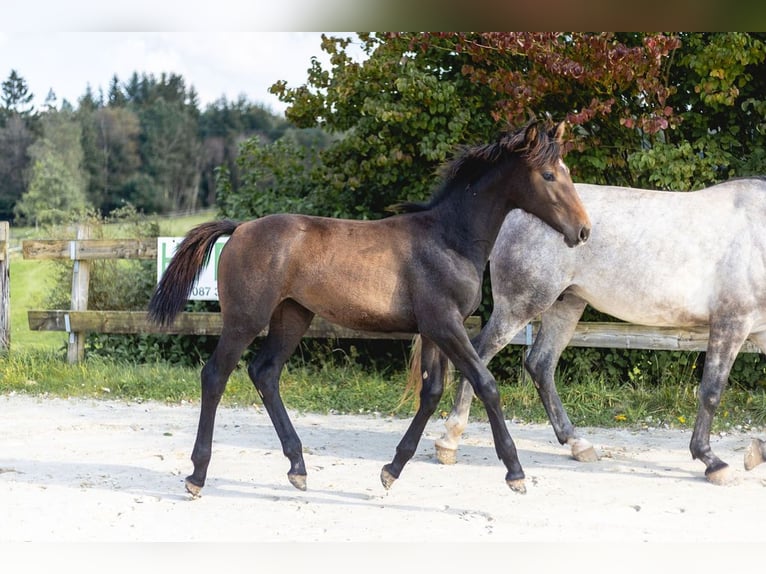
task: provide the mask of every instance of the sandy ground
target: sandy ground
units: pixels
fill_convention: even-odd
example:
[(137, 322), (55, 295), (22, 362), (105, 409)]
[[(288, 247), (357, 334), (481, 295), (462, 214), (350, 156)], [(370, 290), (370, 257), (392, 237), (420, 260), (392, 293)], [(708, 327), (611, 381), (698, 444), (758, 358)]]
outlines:
[(265, 411), (254, 408), (219, 408), (209, 480), (200, 499), (193, 500), (184, 492), (183, 479), (192, 470), (189, 459), (199, 413), (196, 405), (169, 406), (155, 403), (47, 399), (0, 395), (0, 542), (204, 541), (209, 542), (595, 542), (608, 546), (612, 542), (766, 542), (763, 518), (766, 507), (766, 464), (746, 473), (741, 459), (752, 435), (739, 432), (713, 438), (713, 449), (733, 466), (735, 484), (718, 488), (704, 481), (702, 464), (692, 460), (688, 451), (689, 431), (655, 429), (644, 431), (581, 429), (602, 455), (598, 463), (577, 463), (547, 425), (509, 424), (527, 476), (527, 495), (514, 494), (504, 483), (505, 470), (495, 456), (487, 423), (470, 423), (454, 466), (436, 463), (433, 442), (443, 431), (442, 421), (430, 422), (417, 453), (389, 492), (379, 482), (380, 467), (390, 460), (409, 421), (382, 417), (291, 413), (304, 445), (308, 470), (308, 491), (297, 491), (286, 480), (288, 466)]

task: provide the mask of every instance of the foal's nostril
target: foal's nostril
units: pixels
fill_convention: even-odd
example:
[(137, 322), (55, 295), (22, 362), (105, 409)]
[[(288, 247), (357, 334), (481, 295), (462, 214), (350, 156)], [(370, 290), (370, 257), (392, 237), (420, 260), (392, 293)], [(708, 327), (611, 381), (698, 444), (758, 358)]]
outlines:
[(583, 243), (587, 241), (590, 235), (590, 228), (585, 226), (584, 226), (580, 229), (579, 238), (580, 242)]

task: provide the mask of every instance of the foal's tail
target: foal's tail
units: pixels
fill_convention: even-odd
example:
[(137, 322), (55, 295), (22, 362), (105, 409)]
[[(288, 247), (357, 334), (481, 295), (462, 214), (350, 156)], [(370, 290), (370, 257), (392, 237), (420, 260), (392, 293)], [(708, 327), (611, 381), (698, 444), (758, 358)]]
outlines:
[[(415, 407), (417, 408), (422, 387), (422, 379), (421, 356), (422, 340), (421, 335), (417, 334), (413, 339), (409, 361), (409, 367), (407, 381), (399, 403), (397, 409), (410, 400), (415, 398)], [(451, 363), (448, 363), (448, 368), (444, 375), (444, 379), (445, 387), (452, 382), (451, 371)]]
[(408, 376), (405, 387), (396, 410), (414, 397), (417, 401), (419, 397), (422, 386), (421, 369), (421, 352), (422, 342), (421, 337), (419, 334), (414, 337), (410, 353)]
[(179, 246), (169, 265), (158, 284), (148, 306), (149, 317), (150, 321), (162, 325), (170, 325), (176, 316), (184, 307), (189, 297), (194, 283), (197, 279), (209, 257), (215, 243), (218, 238), (225, 235), (229, 235), (238, 227), (239, 223), (231, 220), (222, 220), (200, 224), (189, 231)]

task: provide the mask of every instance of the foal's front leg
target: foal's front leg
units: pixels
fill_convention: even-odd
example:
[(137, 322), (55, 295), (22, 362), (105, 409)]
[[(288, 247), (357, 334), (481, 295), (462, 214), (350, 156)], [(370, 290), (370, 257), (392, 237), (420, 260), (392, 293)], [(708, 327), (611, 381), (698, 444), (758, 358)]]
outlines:
[[(472, 386), (465, 375), (461, 375), (456, 394), (455, 402), (445, 422), (445, 432), (435, 443), (437, 458), (442, 464), (454, 464), (457, 459), (456, 455), (460, 440), (468, 422), (474, 391)], [(513, 337), (527, 322), (510, 319), (510, 308), (504, 298), (496, 297), (494, 310), (487, 323), (472, 343), (480, 357), (484, 365), (489, 364), (493, 357), (507, 345)]]
[(462, 325), (442, 325), (437, 328), (438, 334), (434, 339), (456, 368), (471, 384), (474, 391), (485, 407), (490, 425), (497, 454), (507, 468), (506, 482), (513, 491), (520, 493), (526, 493), (524, 472), (519, 461), (515, 445), (506, 425), (504, 414), (501, 407), (496, 381), (478, 355)]

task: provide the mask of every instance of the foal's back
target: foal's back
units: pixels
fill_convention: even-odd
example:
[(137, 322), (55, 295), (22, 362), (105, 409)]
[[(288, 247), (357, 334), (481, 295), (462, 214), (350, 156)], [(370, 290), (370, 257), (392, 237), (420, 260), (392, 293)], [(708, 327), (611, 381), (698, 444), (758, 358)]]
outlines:
[(289, 214), (270, 215), (242, 224), (233, 234), (221, 256), (218, 270), (222, 311), (232, 309), (234, 314), (249, 313), (254, 306), (269, 311), (284, 299), (292, 299), (316, 314), (340, 325), (355, 329), (383, 331), (409, 331), (415, 328), (413, 300), (417, 280), (415, 276), (422, 267), (425, 229), (418, 229), (428, 225), (429, 215), (424, 214), (391, 217), (375, 221), (362, 221)]

